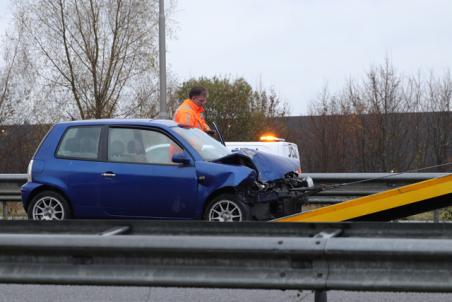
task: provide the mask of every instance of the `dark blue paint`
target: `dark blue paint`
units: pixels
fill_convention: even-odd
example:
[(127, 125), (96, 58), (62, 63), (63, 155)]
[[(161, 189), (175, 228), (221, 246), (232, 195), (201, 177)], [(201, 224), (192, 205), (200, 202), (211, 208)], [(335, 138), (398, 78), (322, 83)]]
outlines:
[[(238, 166), (202, 161), (198, 161), (196, 164), (196, 169), (199, 176), (203, 176), (204, 178), (200, 183), (199, 187), (198, 198), (200, 200), (205, 200), (215, 192), (221, 189), (233, 189), (245, 182), (251, 182), (257, 179), (257, 174), (255, 170), (244, 166)], [(198, 215), (202, 215), (202, 208), (198, 208)]]
[(242, 154), (250, 158), (256, 168), (259, 172), (259, 179), (263, 182), (267, 182), (272, 181), (283, 178), (289, 172), (298, 170), (299, 165), (297, 161), (280, 156), (268, 153), (250, 149), (243, 148), (236, 152), (237, 153)]
[(117, 175), (114, 177), (104, 177), (97, 184), (99, 188), (100, 196), (100, 205), (108, 215), (112, 216), (125, 217), (129, 216), (136, 217), (158, 218), (185, 219), (193, 218), (197, 200), (197, 181), (195, 166), (160, 165), (129, 163), (107, 163), (101, 163), (101, 170), (105, 172), (111, 172)]
[[(173, 129), (178, 126), (174, 122), (165, 120), (94, 120), (59, 123), (52, 128), (35, 154), (32, 177), (33, 181), (25, 184), (22, 188), (23, 207), (27, 208), (33, 194), (44, 186), (57, 189), (67, 197), (72, 207), (75, 218), (101, 218), (118, 217), (141, 218), (186, 219), (200, 219), (210, 196), (220, 190), (233, 189), (244, 183), (255, 181), (258, 173), (261, 181), (268, 181), (283, 177), (287, 172), (296, 170), (297, 164), (287, 159), (259, 152), (242, 151), (240, 156), (248, 157), (258, 171), (242, 165), (226, 164), (220, 161), (212, 162), (204, 161), (198, 152)], [(81, 160), (56, 158), (55, 153), (62, 136), (69, 126), (90, 126), (96, 125), (141, 127), (160, 130), (184, 147), (189, 160), (186, 164), (169, 165), (107, 162), (101, 155), (99, 160)], [(104, 172), (115, 173), (115, 177), (102, 176)], [(238, 155), (231, 153), (231, 158)]]

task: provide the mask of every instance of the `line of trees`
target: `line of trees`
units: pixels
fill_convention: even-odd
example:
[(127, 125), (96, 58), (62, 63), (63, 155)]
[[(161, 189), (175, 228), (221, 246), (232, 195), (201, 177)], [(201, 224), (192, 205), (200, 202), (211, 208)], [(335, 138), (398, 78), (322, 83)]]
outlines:
[[(401, 171), (452, 162), (452, 136), (450, 132), (452, 128), (452, 80), (449, 71), (438, 77), (432, 74), (424, 80), (420, 74), (413, 76), (403, 76), (396, 71), (388, 59), (383, 65), (371, 68), (362, 81), (350, 80), (339, 93), (331, 93), (326, 87), (316, 101), (311, 104), (310, 118), (304, 119), (303, 124), (293, 124), (293, 129), (289, 134), (289, 138), (297, 142), (303, 151), (305, 167), (308, 171), (325, 172), (378, 172)], [(450, 166), (438, 170), (448, 170)]]
[[(152, 118), (158, 116), (158, 55), (157, 51), (158, 23), (158, 1), (107, 0), (19, 0), (15, 2), (14, 27), (3, 37), (0, 64), (0, 125), (23, 124), (51, 124), (60, 120), (121, 117), (141, 117)], [(272, 131), (298, 144), (302, 152), (305, 170), (318, 172), (379, 171), (399, 171), (452, 161), (451, 109), (452, 87), (451, 74), (447, 72), (440, 76), (404, 76), (397, 72), (387, 58), (383, 65), (370, 68), (363, 80), (349, 80), (340, 92), (332, 93), (326, 87), (312, 104), (309, 117), (288, 120), (289, 108), (274, 90), (255, 89), (242, 78), (217, 77), (192, 79), (179, 84), (174, 77), (170, 77), (168, 88), (170, 111), (174, 111), (180, 100), (186, 98), (191, 87), (201, 85), (209, 89), (210, 96), (206, 114), (209, 121), (217, 121), (227, 140), (255, 140), (266, 131)], [(27, 154), (29, 158), (43, 133), (29, 138), (30, 146), (14, 137), (10, 130), (0, 134), (2, 157), (11, 154)], [(13, 167), (0, 166), (0, 172), (22, 172)], [(175, 8), (172, 1), (168, 11), (169, 17)]]

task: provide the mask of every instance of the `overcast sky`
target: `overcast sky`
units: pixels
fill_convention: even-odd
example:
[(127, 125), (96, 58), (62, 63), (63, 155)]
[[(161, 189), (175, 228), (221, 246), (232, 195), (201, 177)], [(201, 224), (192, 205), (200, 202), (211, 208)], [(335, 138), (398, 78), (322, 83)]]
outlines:
[[(388, 55), (398, 70), (405, 74), (412, 74), (420, 70), (426, 73), (433, 71), (439, 74), (452, 67), (452, 0), (177, 0), (174, 16), (175, 38), (167, 42), (168, 51), (167, 60), (169, 67), (179, 81), (201, 76), (226, 75), (232, 78), (243, 77), (256, 88), (261, 82), (263, 88), (273, 87), (282, 98), (289, 103), (292, 115), (307, 114), (308, 105), (319, 93), (325, 84), (333, 91), (338, 90), (348, 78), (361, 79), (371, 65), (381, 64)], [(0, 31), (4, 31), (5, 20), (10, 14), (8, 0), (0, 0)]]

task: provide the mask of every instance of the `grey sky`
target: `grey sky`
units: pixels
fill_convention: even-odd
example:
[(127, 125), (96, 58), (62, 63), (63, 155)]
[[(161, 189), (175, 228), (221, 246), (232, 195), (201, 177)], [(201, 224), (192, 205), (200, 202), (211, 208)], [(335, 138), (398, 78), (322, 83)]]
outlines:
[[(177, 0), (176, 12), (172, 17), (176, 23), (176, 38), (168, 41), (168, 65), (179, 81), (201, 76), (226, 75), (232, 77), (243, 77), (255, 87), (262, 83), (263, 88), (273, 87), (283, 99), (289, 103), (292, 115), (306, 114), (309, 102), (316, 97), (326, 82), (332, 91), (339, 89), (349, 77), (360, 79), (371, 65), (382, 63), (387, 54), (398, 70), (406, 74), (412, 74), (418, 71), (440, 73), (452, 66), (452, 1), (448, 0)], [(0, 0), (0, 29), (3, 33), (4, 17), (9, 15), (7, 8), (9, 0)]]
[(0, 35), (3, 35), (8, 22), (10, 21), (11, 15), (11, 10), (9, 0), (0, 0)]

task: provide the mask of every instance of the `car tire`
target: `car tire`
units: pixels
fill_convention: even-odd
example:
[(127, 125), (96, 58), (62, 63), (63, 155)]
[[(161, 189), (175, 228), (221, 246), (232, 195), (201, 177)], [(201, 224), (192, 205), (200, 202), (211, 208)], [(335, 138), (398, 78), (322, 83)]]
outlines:
[(71, 218), (72, 214), (71, 209), (67, 200), (63, 195), (54, 191), (47, 190), (39, 193), (33, 197), (27, 212), (29, 220), (63, 220)]
[(236, 222), (250, 220), (250, 211), (248, 206), (238, 200), (237, 196), (230, 194), (221, 194), (210, 201), (203, 215), (203, 219), (212, 222)]

